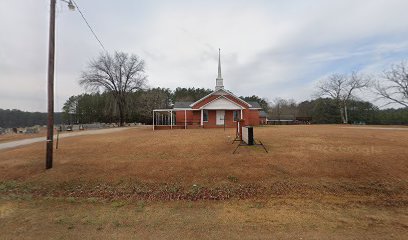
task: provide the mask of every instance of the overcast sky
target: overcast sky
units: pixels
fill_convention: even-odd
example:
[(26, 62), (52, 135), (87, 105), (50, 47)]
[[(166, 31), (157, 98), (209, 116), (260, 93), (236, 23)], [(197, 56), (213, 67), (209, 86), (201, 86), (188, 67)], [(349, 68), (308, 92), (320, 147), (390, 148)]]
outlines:
[[(379, 72), (392, 64), (408, 58), (408, 0), (350, 0), (236, 1), (194, 1), (80, 0), (75, 0), (108, 51), (121, 51), (137, 54), (146, 61), (149, 86), (170, 88), (183, 87), (195, 87), (214, 88), (217, 75), (217, 49), (221, 47), (222, 68), (225, 87), (238, 95), (257, 95), (271, 100), (278, 97), (291, 98), (300, 101), (312, 98), (316, 81), (334, 72), (345, 73), (355, 70), (372, 73)], [(0, 108), (13, 108), (31, 111), (46, 111), (46, 88), (49, 15), (49, 0), (0, 0)], [(101, 49), (77, 11), (69, 11), (65, 3), (57, 0), (56, 69), (56, 111), (59, 111), (67, 97), (85, 92), (78, 84), (79, 76), (91, 59), (97, 57)]]

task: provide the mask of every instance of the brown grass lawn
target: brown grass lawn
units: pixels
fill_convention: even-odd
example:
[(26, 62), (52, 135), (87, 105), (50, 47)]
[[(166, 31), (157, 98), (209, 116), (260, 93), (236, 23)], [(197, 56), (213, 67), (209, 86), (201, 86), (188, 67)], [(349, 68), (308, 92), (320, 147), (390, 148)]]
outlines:
[(339, 125), (311, 125), (307, 126), (275, 126), (255, 128), (255, 137), (267, 146), (269, 153), (265, 153), (261, 147), (242, 147), (233, 155), (236, 144), (230, 144), (234, 137), (234, 130), (210, 129), (152, 131), (145, 128), (135, 128), (125, 131), (101, 135), (84, 136), (62, 139), (56, 152), (53, 170), (44, 170), (45, 143), (38, 143), (19, 148), (0, 151), (0, 238), (55, 239), (88, 238), (95, 239), (106, 238), (193, 239), (197, 238), (212, 239), (269, 239), (273, 238), (306, 239), (408, 239), (408, 131), (398, 130), (344, 128)]

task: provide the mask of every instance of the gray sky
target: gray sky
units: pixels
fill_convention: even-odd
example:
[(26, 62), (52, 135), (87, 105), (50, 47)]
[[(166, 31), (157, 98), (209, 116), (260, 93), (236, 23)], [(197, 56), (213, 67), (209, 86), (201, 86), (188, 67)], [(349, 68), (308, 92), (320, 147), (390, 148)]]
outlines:
[[(195, 87), (214, 88), (217, 74), (217, 49), (221, 47), (224, 86), (238, 95), (257, 95), (271, 100), (277, 97), (292, 98), (298, 101), (311, 99), (316, 81), (334, 72), (348, 72), (355, 70), (372, 73), (380, 72), (391, 64), (408, 58), (408, 0), (356, 0), (230, 1), (145, 1), (127, 0), (107, 1), (75, 0), (109, 52), (116, 50), (137, 54), (146, 61), (149, 86), (170, 88), (183, 87)], [(46, 111), (46, 91), (49, 0), (1, 0), (0, 19), (0, 108), (14, 108), (31, 111)], [(77, 11), (69, 11), (65, 3), (58, 1), (57, 12), (56, 77), (56, 112), (69, 96), (85, 92), (78, 84), (79, 75), (86, 67), (90, 59), (97, 57), (101, 49)]]

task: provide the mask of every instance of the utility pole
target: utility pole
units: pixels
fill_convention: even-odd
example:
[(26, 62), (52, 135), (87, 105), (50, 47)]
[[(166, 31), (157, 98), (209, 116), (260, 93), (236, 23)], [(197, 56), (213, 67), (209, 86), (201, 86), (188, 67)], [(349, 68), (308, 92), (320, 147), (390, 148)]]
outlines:
[(48, 113), (47, 130), (46, 153), (46, 169), (52, 168), (53, 162), (53, 139), (54, 117), (54, 72), (55, 60), (54, 62), (55, 54), (55, 20), (56, 4), (56, 0), (50, 0), (50, 12), (49, 45), (48, 68)]
[[(46, 152), (46, 169), (49, 169), (53, 167), (53, 143), (54, 121), (54, 84), (55, 52), (55, 22), (56, 4), (56, 0), (50, 0), (50, 14), (49, 37), (49, 44), (48, 67), (48, 88), (47, 92), (48, 100), (48, 112), (47, 129)], [(72, 0), (60, 0), (67, 3), (70, 10), (75, 10), (75, 6)]]

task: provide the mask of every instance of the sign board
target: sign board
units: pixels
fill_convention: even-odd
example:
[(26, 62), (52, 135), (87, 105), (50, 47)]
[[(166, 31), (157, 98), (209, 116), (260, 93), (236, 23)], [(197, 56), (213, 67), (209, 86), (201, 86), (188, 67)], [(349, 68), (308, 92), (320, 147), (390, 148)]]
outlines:
[(254, 144), (254, 140), (253, 127), (251, 126), (247, 126), (242, 128), (242, 139), (245, 143), (249, 145), (253, 145)]

